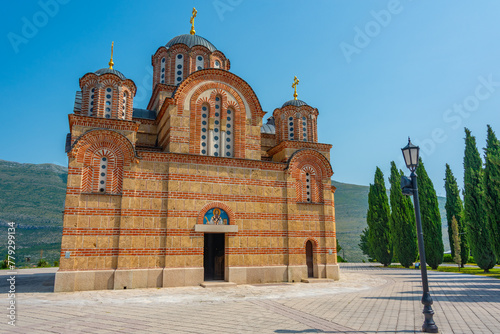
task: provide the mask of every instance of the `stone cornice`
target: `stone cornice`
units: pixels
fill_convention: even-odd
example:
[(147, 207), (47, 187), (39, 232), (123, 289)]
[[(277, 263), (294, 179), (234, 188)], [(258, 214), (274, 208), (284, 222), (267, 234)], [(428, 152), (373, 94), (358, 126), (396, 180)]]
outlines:
[(277, 153), (287, 148), (300, 149), (308, 148), (323, 152), (328, 151), (328, 153), (333, 146), (330, 144), (315, 143), (311, 142), (289, 141), (283, 141), (278, 145), (272, 148), (267, 151), (268, 155), (272, 156)]

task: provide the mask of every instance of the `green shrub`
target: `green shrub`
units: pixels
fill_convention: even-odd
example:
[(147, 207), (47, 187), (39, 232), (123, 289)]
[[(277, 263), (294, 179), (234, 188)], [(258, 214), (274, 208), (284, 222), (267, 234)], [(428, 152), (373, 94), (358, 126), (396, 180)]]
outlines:
[(469, 256), (468, 263), (475, 264), (476, 264), (476, 263), (473, 257), (471, 256)]
[(59, 267), (59, 261), (54, 261), (54, 267)]
[(337, 262), (339, 263), (348, 262), (344, 260), (341, 256), (337, 255)]
[(37, 264), (37, 267), (50, 267), (49, 263), (44, 259), (40, 259)]
[(451, 254), (444, 254), (443, 261), (445, 263), (454, 263), (453, 259)]

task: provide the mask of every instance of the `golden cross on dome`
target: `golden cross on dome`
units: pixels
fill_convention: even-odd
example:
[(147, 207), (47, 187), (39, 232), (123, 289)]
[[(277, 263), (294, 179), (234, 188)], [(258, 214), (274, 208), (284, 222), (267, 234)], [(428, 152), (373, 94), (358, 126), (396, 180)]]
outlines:
[(190, 20), (191, 26), (192, 24), (190, 34), (193, 35), (195, 35), (194, 22), (194, 18), (195, 18), (197, 14), (197, 10), (193, 7), (192, 15)]
[(113, 61), (113, 50), (114, 42), (112, 42), (111, 49), (111, 56), (110, 60), (108, 64), (109, 65), (109, 69), (113, 69), (114, 62)]
[(294, 92), (293, 97), (294, 95), (294, 100), (297, 100), (297, 86), (299, 83), (299, 81), (295, 75), (294, 80), (294, 81), (292, 85), (292, 88), (294, 88)]

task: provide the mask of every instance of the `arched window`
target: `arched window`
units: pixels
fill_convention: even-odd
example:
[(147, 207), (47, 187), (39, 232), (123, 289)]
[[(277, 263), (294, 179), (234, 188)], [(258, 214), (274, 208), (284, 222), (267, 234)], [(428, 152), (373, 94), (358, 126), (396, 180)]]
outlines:
[(199, 148), (195, 150), (203, 155), (226, 158), (232, 158), (235, 154), (235, 134), (234, 130), (236, 113), (238, 112), (237, 106), (233, 106), (225, 107), (226, 102), (224, 94), (214, 94), (207, 100), (200, 101), (197, 108), (201, 108), (197, 121), (200, 125), (199, 137), (200, 135)]
[(88, 116), (95, 116), (94, 110), (97, 110), (95, 109), (94, 108), (94, 104), (96, 100), (95, 97), (96, 90), (95, 88), (91, 88), (89, 94), (89, 101), (88, 112)]
[(296, 187), (297, 202), (308, 203), (318, 203), (322, 202), (322, 198), (321, 194), (322, 190), (321, 181), (315, 169), (311, 165), (307, 164), (301, 168), (297, 176)]
[(116, 163), (117, 159), (115, 153), (106, 148), (102, 148), (95, 151), (88, 151), (87, 154), (91, 155), (87, 158), (92, 162), (88, 165), (84, 166), (82, 178), (82, 192), (101, 193), (117, 193), (121, 192), (122, 175), (121, 174), (122, 168), (117, 168)]
[(183, 54), (178, 54), (176, 55), (175, 66), (175, 74), (176, 72), (175, 79), (175, 83), (173, 84), (177, 85), (181, 83), (183, 79), (183, 72), (184, 58)]
[(306, 173), (306, 183), (305, 181), (306, 187), (305, 191), (306, 193), (306, 201), (308, 202), (312, 202), (312, 194), (311, 177), (311, 173), (310, 175), (307, 171)]
[(165, 83), (165, 66), (166, 60), (164, 56), (161, 60), (161, 66), (160, 79), (160, 83)]
[(307, 130), (307, 119), (304, 115), (302, 118), (302, 140), (304, 141), (308, 141)]
[(107, 166), (108, 168), (108, 161), (109, 157), (107, 156), (102, 156), (100, 160), (99, 173), (98, 190), (101, 194), (102, 193), (106, 192), (106, 184), (108, 172)]
[(221, 113), (222, 99), (219, 95), (215, 97), (215, 106), (214, 115), (213, 120), (214, 118), (214, 123), (213, 130), (210, 130), (209, 155), (219, 157), (221, 151), (220, 147), (221, 141), (220, 139), (221, 135), (221, 123), (220, 125), (221, 117)]
[(288, 125), (287, 123), (288, 133), (288, 140), (295, 140), (294, 136), (294, 119), (291, 115), (288, 119)]
[(229, 107), (226, 111), (226, 128), (224, 132), (223, 133), (222, 149), (223, 154), (221, 154), (221, 156), (226, 157), (232, 157), (234, 154), (234, 142), (233, 137), (234, 139), (234, 133), (233, 129), (235, 113), (233, 109)]
[(205, 103), (202, 105), (201, 118), (201, 132), (200, 149), (200, 153), (203, 155), (207, 155), (208, 151), (208, 135), (209, 137), (208, 128), (208, 123), (210, 112), (209, 104)]
[(200, 70), (204, 68), (204, 60), (203, 56), (199, 55), (197, 56), (196, 57), (196, 70)]
[(214, 68), (220, 68), (221, 66), (220, 61), (219, 60), (215, 60), (214, 63)]
[(128, 92), (124, 92), (122, 102), (122, 106), (120, 111), (119, 112), (119, 118), (121, 119), (125, 119), (126, 114), (126, 110), (128, 97)]
[(104, 117), (109, 119), (110, 117), (111, 119), (112, 107), (113, 91), (112, 87), (106, 87), (105, 90), (105, 108)]

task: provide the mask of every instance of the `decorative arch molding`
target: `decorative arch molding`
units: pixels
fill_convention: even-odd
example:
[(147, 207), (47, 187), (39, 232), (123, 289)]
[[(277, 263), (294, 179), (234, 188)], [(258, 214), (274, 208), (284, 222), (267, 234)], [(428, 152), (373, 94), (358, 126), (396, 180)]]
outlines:
[(198, 215), (197, 222), (197, 224), (203, 224), (203, 219), (205, 215), (210, 209), (214, 208), (218, 208), (222, 209), (228, 214), (229, 218), (229, 225), (237, 225), (236, 222), (236, 217), (233, 210), (227, 205), (221, 202), (212, 202), (207, 204), (203, 206)]
[(308, 237), (304, 240), (302, 249), (303, 247), (304, 255), (306, 251), (306, 245), (308, 241), (311, 241), (313, 246), (313, 253), (319, 253), (319, 243), (317, 239), (313, 237)]
[(292, 154), (288, 161), (287, 168), (287, 172), (293, 174), (294, 171), (302, 169), (306, 165), (308, 164), (314, 167), (317, 166), (318, 168), (317, 173), (321, 172), (321, 178), (329, 178), (333, 175), (333, 171), (330, 163), (323, 154), (313, 149), (306, 148), (297, 151)]
[(307, 112), (313, 114), (317, 116), (319, 114), (318, 109), (307, 105), (297, 106), (290, 105), (280, 108), (276, 108), (273, 113), (279, 111), (280, 111), (288, 115), (298, 112)]
[[(177, 88), (174, 92), (174, 98), (178, 106), (178, 114), (182, 115), (184, 111), (184, 101), (190, 94), (193, 88), (205, 82), (212, 82), (224, 84), (228, 87), (227, 91), (235, 96), (240, 95), (248, 104), (251, 115), (251, 121), (254, 126), (258, 125), (265, 113), (262, 108), (257, 96), (249, 84), (241, 78), (232, 73), (225, 70), (211, 68), (197, 71), (188, 76)], [(197, 92), (200, 88), (198, 86)]]
[(124, 166), (128, 166), (133, 162), (138, 162), (139, 158), (132, 143), (122, 134), (116, 131), (108, 129), (101, 129), (91, 129), (83, 134), (75, 140), (68, 154), (69, 158), (76, 158), (77, 162), (83, 163), (90, 162), (85, 160), (88, 151), (95, 152), (102, 148), (106, 148), (111, 151), (123, 157), (123, 162)]
[(332, 176), (333, 172), (330, 164), (326, 158), (320, 153), (311, 149), (303, 149), (296, 152), (290, 157), (287, 169), (295, 181), (294, 183), (296, 192), (296, 201), (300, 203), (324, 203), (323, 188), (323, 180)]
[(124, 166), (128, 166), (133, 162), (138, 161), (134, 148), (130, 141), (124, 136), (116, 131), (104, 129), (94, 129), (86, 132), (75, 141), (71, 149), (68, 153), (68, 156), (83, 164), (82, 171), (82, 176), (81, 191), (89, 193), (121, 194), (123, 182), (123, 172)]
[(79, 81), (80, 86), (81, 88), (88, 87), (94, 85), (98, 83), (105, 85), (110, 85), (116, 87), (123, 85), (127, 87), (131, 92), (135, 96), (137, 89), (135, 84), (132, 80), (128, 79), (123, 80), (117, 75), (113, 73), (108, 73), (100, 75), (95, 75), (97, 74), (91, 72), (84, 75)]

